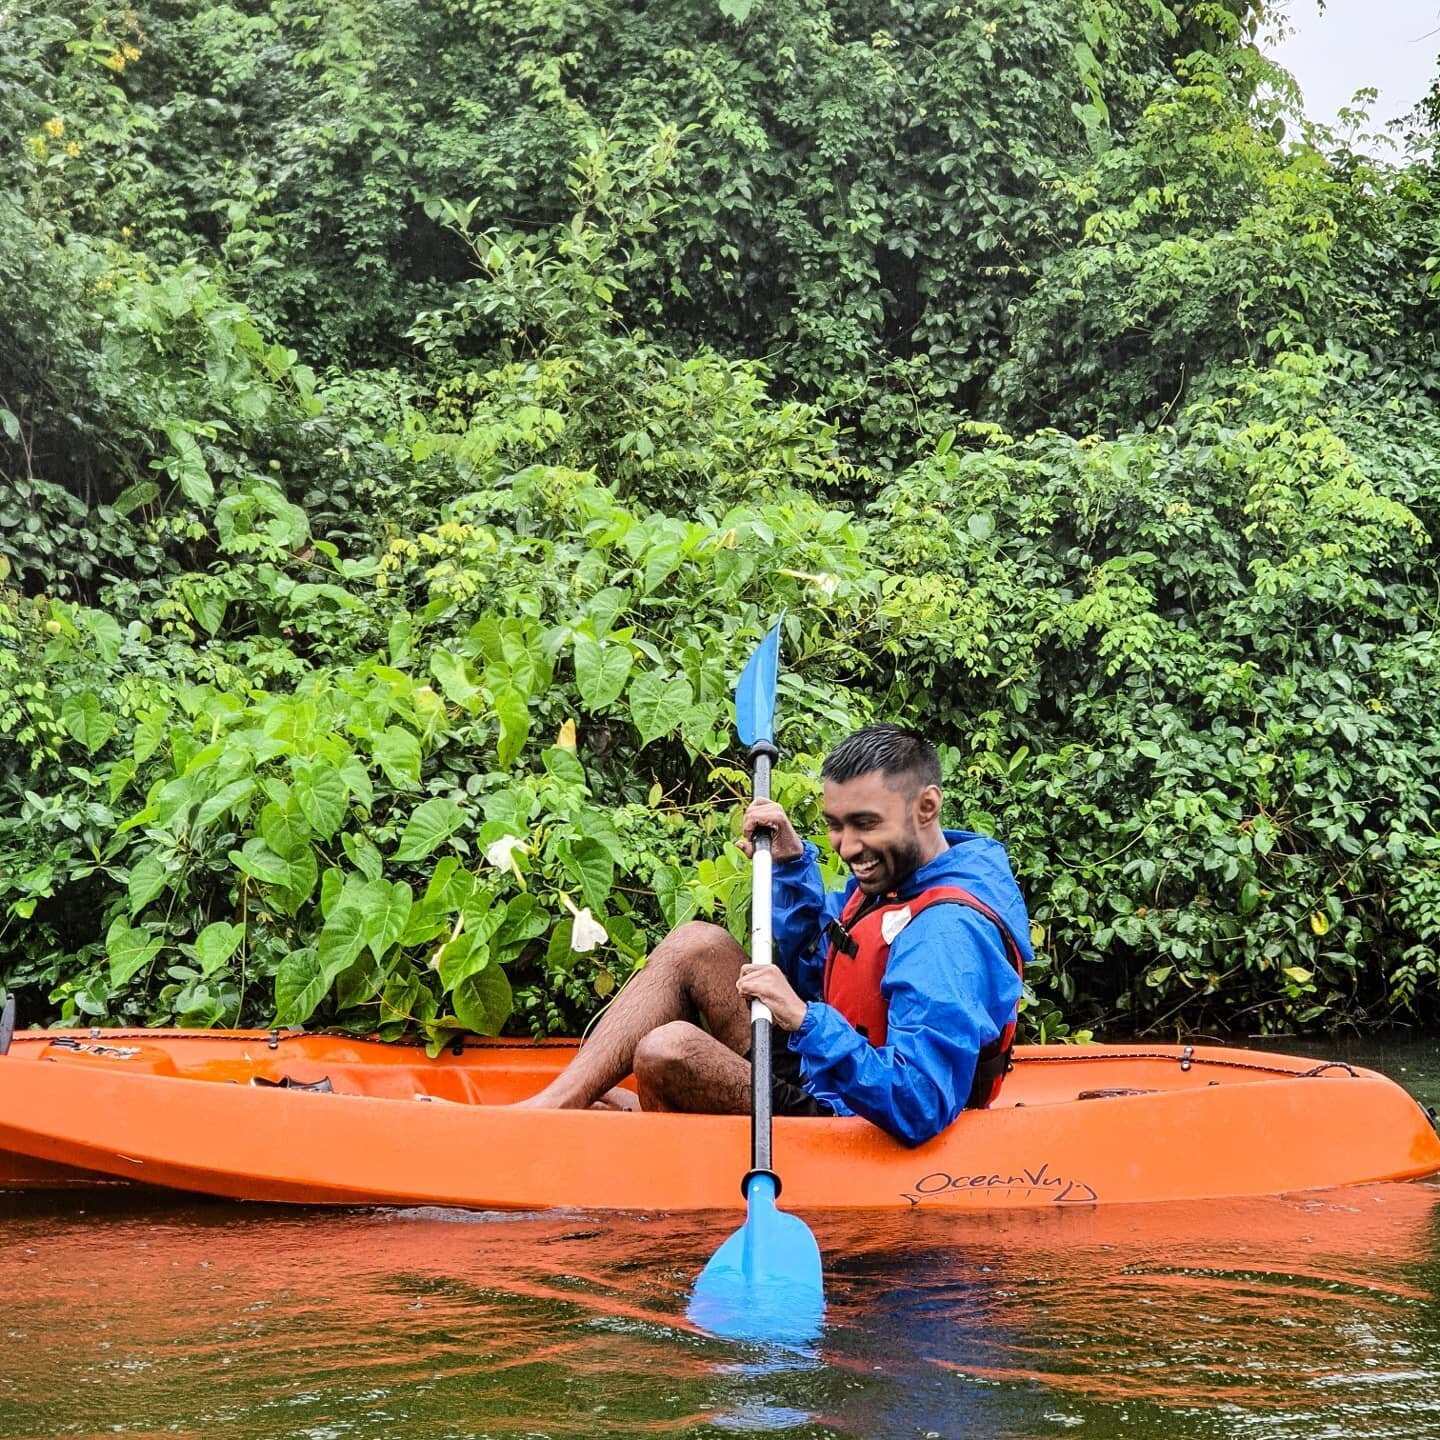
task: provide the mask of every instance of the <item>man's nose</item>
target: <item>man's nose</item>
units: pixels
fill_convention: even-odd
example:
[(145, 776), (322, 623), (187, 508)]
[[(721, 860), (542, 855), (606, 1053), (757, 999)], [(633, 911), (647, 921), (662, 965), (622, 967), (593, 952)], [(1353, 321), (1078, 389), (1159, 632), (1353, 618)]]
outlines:
[(842, 831), (837, 849), (842, 860), (849, 861), (863, 850), (863, 842), (857, 833)]

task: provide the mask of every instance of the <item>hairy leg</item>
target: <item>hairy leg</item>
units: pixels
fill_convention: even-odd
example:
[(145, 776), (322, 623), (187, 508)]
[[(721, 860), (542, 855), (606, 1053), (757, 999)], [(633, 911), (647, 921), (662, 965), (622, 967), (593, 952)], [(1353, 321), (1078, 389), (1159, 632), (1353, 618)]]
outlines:
[(637, 1047), (634, 1064), (641, 1109), (716, 1114), (748, 1114), (751, 1103), (751, 1063), (698, 1027), (683, 1021), (674, 1021), (648, 1033)]
[[(520, 1104), (537, 1108), (585, 1108), (599, 1100), (635, 1068), (637, 1049), (650, 1033), (678, 1021), (690, 1022), (689, 1028), (738, 1059), (748, 1050), (750, 1033), (748, 1006), (735, 988), (741, 966), (749, 959), (742, 947), (721, 927), (692, 921), (669, 934), (611, 1004), (573, 1061), (542, 1091)], [(711, 1031), (707, 1037), (695, 1023), (703, 1016)]]

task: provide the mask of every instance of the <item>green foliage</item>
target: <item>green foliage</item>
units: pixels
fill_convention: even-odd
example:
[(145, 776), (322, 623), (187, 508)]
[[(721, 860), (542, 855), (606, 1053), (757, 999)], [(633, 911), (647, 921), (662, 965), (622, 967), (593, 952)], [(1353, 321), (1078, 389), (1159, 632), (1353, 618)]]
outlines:
[[(744, 779), (727, 764), (732, 676), (776, 607), (789, 605), (791, 647), (835, 676), (862, 663), (831, 631), (865, 573), (862, 530), (798, 489), (751, 501), (781, 480), (780, 446), (800, 476), (832, 470), (833, 430), (801, 406), (770, 411), (755, 373), (712, 357), (680, 362), (658, 347), (614, 333), (612, 311), (596, 296), (585, 349), (613, 366), (614, 386), (553, 359), (559, 341), (546, 338), (531, 365), (440, 369), (426, 406), (405, 405), (395, 434), (354, 431), (364, 454), (389, 457), (365, 482), (376, 529), (368, 554), (348, 556), (266, 477), (216, 466), (220, 485), (192, 495), (181, 473), (143, 502), (210, 562), (107, 586), (99, 607), (15, 599), (6, 611), (30, 658), (5, 676), (20, 815), (5, 836), (9, 916), (27, 922), (8, 984), (44, 988), (60, 1019), (193, 1024), (330, 1022), (388, 1036), (419, 1028), (436, 1047), (462, 1029), (493, 1033), (513, 1019), (538, 1031), (577, 1027), (679, 913), (743, 922), (749, 872), (736, 852), (717, 862)], [(255, 340), (250, 347), (273, 367), (255, 427), (289, 426), (295, 411), (334, 432), (357, 393), (341, 386), (334, 410), (305, 383), (288, 401), (275, 382), (294, 371), (293, 358)], [(625, 495), (652, 487), (656, 470), (702, 497), (708, 463), (715, 509), (678, 520)], [(657, 445), (640, 456), (625, 440), (642, 400), (629, 368), (684, 397), (650, 423)], [(848, 708), (800, 700), (786, 722), (810, 743)], [(245, 362), (219, 374), (226, 409), (242, 413), (255, 371)], [(60, 933), (80, 894), (91, 894), (95, 928), (81, 945)], [(175, 447), (177, 465), (234, 455), (213, 424), (205, 446)], [(63, 775), (81, 814), (44, 803), (36, 774)], [(206, 333), (249, 337), (247, 318), (222, 309)], [(572, 468), (587, 447), (612, 473)], [(552, 310), (576, 272), (550, 276)], [(172, 317), (179, 336), (194, 310), (187, 293)], [(518, 403), (539, 382), (546, 409)], [(122, 628), (109, 612), (147, 610)]]
[[(1319, 148), (1286, 137), (1298, 127), (1292, 94), (1283, 71), (1243, 44), (1214, 54), (1196, 51), (1177, 63), (1175, 78), (1156, 88), (1125, 145), (1110, 146), (1060, 187), (1071, 205), (1076, 242), (1050, 259), (1019, 306), (1013, 352), (994, 377), (994, 393), (1013, 416), (1081, 426), (1163, 422), (1193, 395), (1213, 388), (1236, 357), (1261, 364), (1299, 346), (1363, 351), (1390, 359), (1408, 345), (1405, 310), (1421, 301), (1426, 282), (1409, 213), (1424, 198), (1403, 181), (1343, 148), (1329, 161)], [(1333, 146), (1333, 137), (1304, 125), (1318, 146)]]
[(1009, 837), (1043, 938), (1042, 978), (1067, 1002), (1082, 994), (1137, 1023), (1226, 1021), (1274, 1030), (1412, 1005), (1425, 974), (1421, 943), (1440, 916), (1415, 880), (1433, 867), (1434, 743), (1427, 681), (1435, 663), (1433, 563), (1428, 532), (1411, 506), (1413, 477), (1363, 449), (1370, 418), (1341, 406), (1338, 393), (1364, 381), (1310, 355), (1287, 355), (1270, 371), (1241, 370), (1216, 400), (1185, 412), (1175, 429), (1099, 442), (1044, 433), (1019, 442), (986, 430), (898, 478), (876, 503), (907, 572), (886, 585), (892, 671), (886, 709), (924, 703), (924, 696), (988, 697), (988, 707), (956, 699), (942, 708), (958, 735), (947, 764), (972, 826)]
[(787, 608), (777, 792), (805, 831), (819, 832), (818, 762), (837, 735), (876, 715), (907, 717), (942, 743), (953, 821), (1006, 837), (1031, 900), (1040, 957), (1026, 985), (1030, 1033), (1060, 1039), (1080, 1025), (1296, 1027), (1436, 1012), (1440, 858), (1432, 824), (1440, 757), (1427, 717), (1436, 664), (1435, 176), (1422, 145), (1402, 167), (1378, 167), (1296, 118), (1292, 87), (1253, 47), (1257, 6), (1133, 0), (980, 0), (964, 5), (498, 5), (489, 0), (125, 8), (20, 0), (0, 24), (0, 972), (29, 1019), (190, 1025), (311, 1023), (391, 1036), (578, 1030), (673, 924), (701, 915), (745, 933), (750, 875), (732, 839), (748, 783), (730, 737), (729, 690), (754, 641)]
[(28, 125), (54, 111), (81, 152), (46, 181), (92, 233), (134, 242), (166, 264), (199, 255), (209, 269), (232, 269), (251, 308), (303, 350), (366, 362), (390, 358), (412, 318), (466, 274), (466, 252), (442, 226), (445, 201), (464, 205), (481, 230), (545, 231), (566, 211), (569, 170), (617, 154), (627, 157), (592, 194), (589, 215), (622, 236), (627, 279), (619, 296), (631, 323), (663, 323), (683, 353), (700, 344), (772, 361), (788, 380), (859, 418), (872, 438), (903, 450), (900, 421), (914, 421), (916, 391), (973, 401), (1010, 348), (1008, 310), (1064, 236), (1067, 202), (1054, 180), (1126, 128), (1175, 57), (1221, 46), (1251, 3), (1191, 6), (1157, 0), (1000, 0), (816, 7), (787, 0), (746, 7), (514, 5), (472, 0), (420, 7), (411, 0), (359, 0), (308, 9), (280, 0), (249, 7), (82, 7), (72, 1), (56, 19), (22, 7), (27, 62), (44, 66)]

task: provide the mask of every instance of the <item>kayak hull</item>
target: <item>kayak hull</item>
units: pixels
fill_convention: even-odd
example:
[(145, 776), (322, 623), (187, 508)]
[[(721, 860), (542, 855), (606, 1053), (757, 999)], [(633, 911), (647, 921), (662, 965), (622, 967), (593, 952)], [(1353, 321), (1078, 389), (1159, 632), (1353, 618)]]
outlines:
[[(328, 1036), (258, 1032), (77, 1031), (19, 1034), (0, 1063), (0, 1188), (69, 1188), (129, 1182), (245, 1200), (310, 1204), (437, 1205), (489, 1209), (737, 1210), (749, 1149), (748, 1118), (611, 1111), (534, 1111), (509, 1105), (539, 1089), (575, 1052), (564, 1042), (471, 1041), (432, 1060), (417, 1048)], [(773, 1154), (789, 1210), (872, 1208), (981, 1210), (1215, 1199), (1416, 1178), (1440, 1172), (1440, 1144), (1427, 1112), (1390, 1079), (1358, 1067), (1221, 1047), (1022, 1046), (995, 1107), (962, 1115), (941, 1137), (909, 1150), (860, 1119), (776, 1119)]]

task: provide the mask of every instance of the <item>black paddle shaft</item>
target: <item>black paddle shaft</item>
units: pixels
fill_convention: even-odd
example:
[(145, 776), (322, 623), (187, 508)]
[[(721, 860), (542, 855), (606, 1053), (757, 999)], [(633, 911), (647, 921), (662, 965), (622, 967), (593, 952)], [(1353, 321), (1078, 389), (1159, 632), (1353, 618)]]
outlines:
[[(751, 1061), (752, 1065), (752, 1164), (742, 1183), (742, 1191), (747, 1191), (751, 1179), (757, 1172), (772, 1175), (778, 1195), (781, 1182), (772, 1167), (772, 1024), (768, 1016), (752, 1017)], [(753, 799), (767, 800), (771, 799), (770, 778), (772, 763), (779, 753), (770, 742), (760, 741), (750, 748), (753, 765)], [(770, 887), (770, 858), (771, 834), (768, 829), (757, 829), (753, 837), (756, 860), (763, 855), (766, 860), (757, 866), (757, 873), (762, 871), (765, 886)], [(766, 920), (763, 938), (757, 929), (752, 931), (752, 958), (762, 939), (767, 959), (772, 941), (772, 927), (769, 921), (771, 896), (767, 893), (760, 902)], [(752, 909), (756, 904), (756, 895), (752, 890)]]

